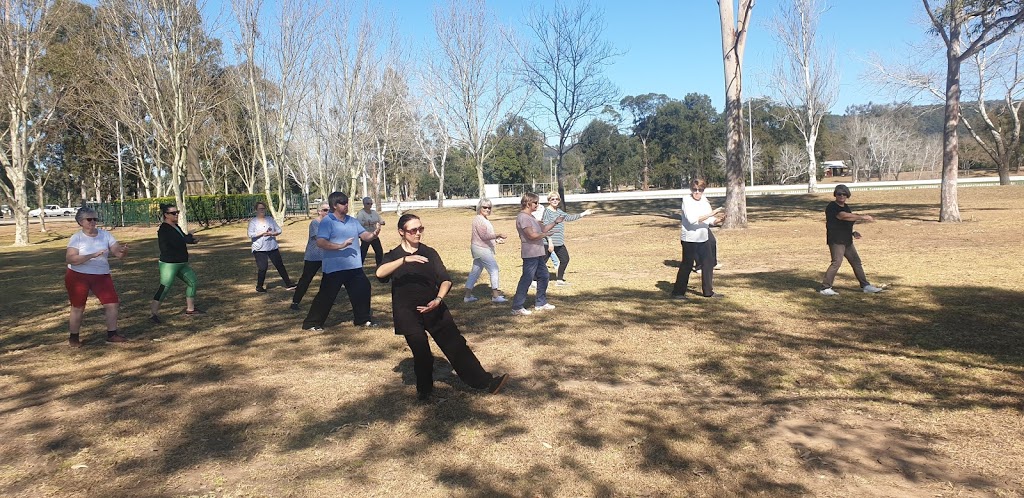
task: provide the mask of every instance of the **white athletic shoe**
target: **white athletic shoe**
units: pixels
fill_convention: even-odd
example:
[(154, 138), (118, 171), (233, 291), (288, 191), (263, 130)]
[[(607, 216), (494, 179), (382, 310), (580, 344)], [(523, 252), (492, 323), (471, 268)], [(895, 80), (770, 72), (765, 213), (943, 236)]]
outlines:
[(535, 281), (533, 281), (530, 286), (531, 289), (536, 289), (537, 287), (537, 282)]
[(507, 300), (504, 296), (500, 295), (498, 296), (492, 297), (491, 301), (495, 303), (503, 303), (507, 302)]
[(835, 296), (839, 295), (839, 293), (830, 287), (830, 288), (823, 289), (819, 291), (820, 294), (824, 296)]
[(883, 291), (884, 289), (879, 287), (873, 286), (875, 285), (868, 285), (863, 287), (862, 289), (864, 293), (878, 293)]
[(469, 303), (474, 302), (478, 300), (478, 298), (472, 295), (464, 297), (464, 302)]
[(569, 286), (572, 284), (564, 280), (557, 280), (556, 282), (556, 286), (560, 287), (565, 286)]
[(555, 309), (555, 306), (549, 303), (547, 303), (542, 306), (536, 306), (534, 307), (534, 311), (544, 311), (551, 310)]
[(532, 311), (528, 310), (524, 308), (519, 308), (521, 309), (513, 309), (512, 311), (512, 315), (517, 316), (524, 316), (532, 314)]

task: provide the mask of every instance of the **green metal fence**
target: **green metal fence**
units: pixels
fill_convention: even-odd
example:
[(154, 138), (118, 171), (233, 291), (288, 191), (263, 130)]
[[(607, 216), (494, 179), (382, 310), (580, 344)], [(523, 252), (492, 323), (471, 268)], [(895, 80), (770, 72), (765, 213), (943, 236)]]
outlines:
[[(187, 218), (189, 222), (208, 226), (212, 223), (230, 222), (254, 217), (256, 203), (267, 199), (263, 194), (232, 194), (227, 195), (191, 196), (185, 198)], [(119, 202), (101, 203), (89, 203), (88, 206), (96, 210), (103, 224), (110, 226), (145, 226), (158, 225), (161, 221), (159, 204), (174, 204), (173, 197), (155, 198), (126, 200), (123, 204)], [(286, 216), (309, 216), (309, 200), (301, 194), (287, 196)]]

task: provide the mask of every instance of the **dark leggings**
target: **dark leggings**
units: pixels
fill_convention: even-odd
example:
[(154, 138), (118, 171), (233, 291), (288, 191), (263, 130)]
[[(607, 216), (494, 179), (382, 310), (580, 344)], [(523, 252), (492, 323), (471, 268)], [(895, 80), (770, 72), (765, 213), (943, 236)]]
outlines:
[(379, 238), (374, 238), (371, 242), (361, 241), (360, 248), (362, 260), (364, 263), (369, 248), (371, 245), (375, 253), (375, 261), (377, 266), (382, 265), (383, 251), (382, 246)]
[(559, 261), (559, 266), (557, 270), (556, 277), (557, 280), (564, 280), (564, 274), (569, 263), (570, 259), (569, 253), (564, 245), (560, 246), (555, 246), (554, 251)]
[(682, 242), (683, 256), (683, 261), (679, 268), (672, 293), (675, 295), (686, 295), (688, 283), (695, 259), (700, 259), (702, 271), (701, 277), (702, 285), (702, 296), (709, 297), (713, 295), (713, 282), (714, 262), (711, 254), (709, 245), (705, 242), (696, 243), (688, 242)]
[(434, 359), (429, 344), (426, 331), (430, 334), (460, 378), (470, 386), (479, 389), (487, 387), (492, 377), (482, 366), (462, 335), (451, 316), (449, 310), (445, 309), (431, 312), (432, 316), (424, 317), (426, 330), (420, 330), (403, 335), (413, 354), (417, 389), (418, 393), (429, 394), (433, 388), (433, 367)]
[(322, 261), (312, 261), (304, 260), (303, 272), (298, 282), (297, 287), (293, 296), (292, 302), (296, 304), (301, 303), (302, 299), (307, 291), (312, 280), (322, 267)]
[(252, 252), (256, 261), (258, 271), (256, 288), (263, 288), (266, 275), (268, 268), (268, 260), (272, 263), (277, 270), (284, 281), (287, 288), (292, 286), (291, 282), (278, 249), (268, 251), (260, 251)]

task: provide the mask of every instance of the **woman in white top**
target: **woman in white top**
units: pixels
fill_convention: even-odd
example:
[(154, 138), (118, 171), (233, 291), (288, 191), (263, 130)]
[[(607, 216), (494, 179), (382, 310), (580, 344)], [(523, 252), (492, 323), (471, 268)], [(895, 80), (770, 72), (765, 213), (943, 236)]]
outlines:
[(117, 324), (119, 299), (112, 281), (108, 259), (109, 254), (121, 258), (127, 254), (127, 244), (119, 244), (110, 232), (98, 228), (98, 216), (95, 210), (88, 208), (80, 208), (76, 214), (76, 222), (83, 228), (70, 238), (66, 252), (67, 271), (65, 277), (65, 283), (71, 306), (69, 329), (69, 346), (77, 348), (82, 346), (79, 334), (83, 320), (85, 305), (90, 291), (98, 298), (103, 306), (107, 329), (107, 341), (113, 343), (124, 342), (128, 340), (119, 334)]
[(256, 216), (249, 221), (247, 232), (252, 242), (251, 249), (256, 261), (258, 271), (256, 287), (256, 292), (267, 292), (264, 283), (268, 267), (268, 260), (272, 262), (284, 281), (286, 289), (290, 291), (295, 290), (296, 286), (290, 280), (279, 251), (279, 245), (275, 238), (282, 233), (282, 229), (272, 217), (266, 216), (266, 204), (261, 201), (255, 204)]
[(671, 296), (676, 299), (686, 299), (687, 286), (695, 258), (701, 262), (702, 296), (710, 298), (720, 298), (724, 296), (713, 291), (713, 274), (715, 262), (708, 243), (710, 228), (721, 223), (723, 217), (721, 216), (722, 208), (713, 209), (703, 195), (706, 185), (704, 179), (696, 179), (691, 182), (691, 195), (683, 198), (682, 207), (682, 225), (680, 239), (683, 250), (683, 261), (677, 273), (676, 281)]
[(472, 222), (471, 245), (471, 253), (473, 257), (473, 265), (468, 277), (465, 287), (464, 302), (471, 302), (479, 300), (472, 293), (474, 287), (482, 272), (486, 268), (490, 278), (492, 296), (491, 301), (497, 303), (507, 302), (505, 298), (501, 293), (499, 286), (499, 270), (496, 260), (495, 243), (504, 243), (506, 239), (505, 234), (495, 233), (493, 226), (489, 220), (493, 207), (492, 202), (486, 198), (482, 198), (478, 201), (477, 214)]

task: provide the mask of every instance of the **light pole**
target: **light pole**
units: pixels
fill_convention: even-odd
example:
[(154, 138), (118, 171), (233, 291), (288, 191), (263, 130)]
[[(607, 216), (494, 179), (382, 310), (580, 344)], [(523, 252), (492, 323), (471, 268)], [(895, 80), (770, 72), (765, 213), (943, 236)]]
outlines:
[(753, 150), (752, 120), (752, 99), (748, 99), (748, 104), (748, 163), (750, 171), (750, 186), (753, 187), (754, 185)]
[(125, 227), (124, 214), (124, 197), (123, 174), (122, 158), (123, 152), (120, 139), (119, 126), (119, 122), (115, 121), (116, 138), (118, 151), (117, 154), (117, 158), (119, 181), (119, 192), (120, 190), (119, 207), (121, 226)]

